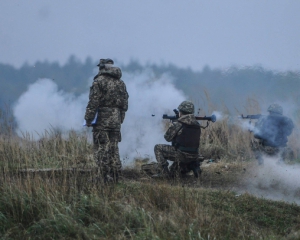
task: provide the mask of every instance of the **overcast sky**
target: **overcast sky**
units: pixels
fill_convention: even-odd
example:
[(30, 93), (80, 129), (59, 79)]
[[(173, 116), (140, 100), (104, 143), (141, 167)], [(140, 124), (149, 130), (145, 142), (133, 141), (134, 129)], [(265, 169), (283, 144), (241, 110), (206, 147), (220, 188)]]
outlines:
[(300, 0), (209, 0), (205, 1), (197, 0), (153, 0), (149, 1), (135, 0), (104, 1), (98, 0), (23, 0), (0, 0), (0, 63), (9, 63), (19, 68), (26, 60), (30, 65), (39, 60), (59, 61), (63, 65), (72, 53), (82, 61), (90, 55), (93, 60), (110, 57), (126, 64), (131, 59), (135, 59), (145, 63), (171, 63), (183, 67), (190, 67), (195, 70), (200, 70), (205, 66), (226, 68), (232, 65), (243, 66), (260, 65), (269, 69), (278, 70), (300, 70)]

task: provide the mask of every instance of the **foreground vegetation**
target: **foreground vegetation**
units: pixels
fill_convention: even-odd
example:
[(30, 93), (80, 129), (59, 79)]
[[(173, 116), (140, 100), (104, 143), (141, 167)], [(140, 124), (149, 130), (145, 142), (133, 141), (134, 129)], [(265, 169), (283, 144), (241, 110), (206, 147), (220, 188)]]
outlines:
[(300, 227), (300, 207), (292, 204), (261, 199), (246, 194), (238, 197), (233, 193), (228, 191), (201, 189), (203, 188), (187, 188), (180, 186), (172, 186), (168, 183), (152, 183), (124, 182), (114, 186), (100, 186), (87, 182), (81, 182), (79, 187), (76, 183), (77, 178), (71, 177), (67, 181), (55, 179), (51, 181), (35, 177), (9, 183), (8, 180), (1, 184), (0, 209), (0, 232), (2, 239), (155, 239), (260, 239), (281, 239), (285, 236), (296, 234)]
[[(201, 148), (204, 155), (216, 163), (212, 166), (204, 169), (202, 177), (197, 181), (189, 179), (161, 180), (154, 181), (133, 167), (124, 170), (120, 183), (116, 185), (101, 185), (97, 182), (95, 166), (91, 158), (92, 145), (88, 142), (86, 133), (69, 132), (67, 137), (55, 130), (46, 131), (39, 141), (33, 141), (29, 135), (19, 137), (14, 134), (9, 122), (2, 121), (0, 140), (0, 239), (7, 239), (300, 239), (300, 205), (273, 201), (235, 192), (235, 186), (241, 185), (244, 172), (253, 165), (253, 157), (249, 147), (251, 138), (237, 125), (227, 124), (228, 118), (209, 126), (205, 131), (201, 140)], [(296, 141), (297, 134), (291, 137), (290, 146), (297, 160), (298, 152)]]

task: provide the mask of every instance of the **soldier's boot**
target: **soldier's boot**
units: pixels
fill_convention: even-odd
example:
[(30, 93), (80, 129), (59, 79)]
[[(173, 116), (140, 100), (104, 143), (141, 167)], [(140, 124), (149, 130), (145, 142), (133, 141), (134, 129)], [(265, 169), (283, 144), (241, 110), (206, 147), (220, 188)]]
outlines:
[(195, 178), (199, 178), (201, 174), (200, 161), (195, 161), (190, 164), (190, 169), (191, 169), (193, 173)]
[(165, 178), (170, 178), (170, 172), (168, 166), (164, 166), (162, 172), (162, 173)]
[(110, 175), (110, 177), (113, 179), (111, 180), (115, 183), (118, 183), (121, 173), (119, 170), (113, 170)]
[(107, 174), (102, 171), (101, 167), (99, 167), (98, 166), (97, 171), (95, 178), (95, 182), (99, 184), (106, 184), (108, 182), (107, 175)]
[(185, 168), (183, 164), (182, 166), (182, 163), (176, 161), (171, 165), (170, 170), (170, 177), (174, 179), (178, 179), (184, 177), (184, 176), (186, 173), (187, 172), (183, 169)]
[(104, 184), (108, 184), (111, 180), (110, 181), (110, 176), (107, 174), (102, 174), (102, 176), (101, 177)]
[(202, 171), (201, 171), (200, 167), (196, 168), (193, 168), (192, 170), (195, 178), (199, 178), (201, 174)]
[(100, 177), (101, 181), (105, 184), (108, 184), (113, 182), (113, 179), (110, 175), (108, 170), (104, 170), (100, 171)]
[(105, 175), (99, 175), (95, 178), (95, 182), (99, 184), (106, 184), (112, 181), (112, 178), (108, 175), (103, 176)]
[(165, 165), (161, 167), (161, 169), (160, 173), (152, 175), (152, 178), (164, 178), (169, 179), (171, 177), (170, 172), (168, 166), (169, 165)]
[(175, 173), (175, 177), (178, 178), (183, 178), (187, 177), (188, 172), (190, 172), (190, 170), (188, 168), (187, 164), (183, 162), (175, 162), (173, 163), (177, 164), (177, 171)]

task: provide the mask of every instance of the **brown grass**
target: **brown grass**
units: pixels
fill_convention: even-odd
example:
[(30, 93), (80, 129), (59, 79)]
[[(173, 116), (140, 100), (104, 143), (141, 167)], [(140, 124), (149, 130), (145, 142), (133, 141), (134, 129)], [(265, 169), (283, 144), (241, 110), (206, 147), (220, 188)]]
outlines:
[[(116, 185), (102, 185), (97, 182), (95, 166), (91, 157), (92, 147), (88, 141), (86, 133), (70, 132), (66, 139), (61, 133), (49, 130), (40, 141), (34, 141), (27, 135), (21, 138), (14, 135), (11, 130), (2, 133), (0, 137), (0, 239), (7, 239), (299, 239), (300, 229), (300, 207), (296, 205), (262, 199), (247, 194), (237, 195), (234, 189), (243, 187), (242, 179), (255, 162), (250, 147), (251, 134), (244, 131), (236, 124), (228, 124), (229, 117), (210, 125), (203, 133), (201, 140), (201, 150), (206, 159), (202, 166), (203, 174), (197, 182), (193, 178), (155, 181), (143, 174), (137, 169), (125, 169), (120, 183)], [(295, 153), (299, 152), (296, 138), (292, 136), (290, 145)], [(20, 170), (52, 168), (47, 171), (20, 171)], [(59, 172), (53, 169), (64, 169)]]

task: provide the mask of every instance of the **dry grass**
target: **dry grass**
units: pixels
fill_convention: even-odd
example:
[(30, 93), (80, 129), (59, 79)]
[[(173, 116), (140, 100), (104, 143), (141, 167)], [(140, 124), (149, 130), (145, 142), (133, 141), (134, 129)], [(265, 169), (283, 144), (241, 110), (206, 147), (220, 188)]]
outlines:
[(216, 190), (200, 187), (188, 187), (168, 182), (156, 182), (142, 183), (135, 181), (126, 181), (114, 186), (101, 186), (89, 180), (89, 177), (76, 174), (63, 174), (52, 178), (38, 175), (31, 175), (8, 177), (1, 179), (0, 214), (0, 232), (2, 239), (158, 239), (257, 239), (261, 237), (267, 239), (280, 239), (292, 233), (299, 231), (300, 221), (299, 215), (300, 207), (296, 205), (270, 201), (261, 199), (245, 194), (237, 198), (233, 191)]
[[(70, 132), (67, 138), (62, 137), (61, 133), (54, 131), (46, 132), (41, 141), (33, 141), (27, 134), (22, 138), (15, 136), (11, 130), (3, 131), (0, 138), (0, 239), (7, 239), (299, 239), (300, 227), (300, 207), (296, 205), (262, 199), (246, 194), (236, 196), (235, 187), (242, 187), (242, 179), (254, 162), (252, 153), (249, 148), (250, 135), (234, 124), (227, 124), (227, 118), (210, 125), (203, 133), (201, 141), (201, 149), (208, 159), (202, 164), (203, 174), (198, 181), (187, 179), (168, 181), (154, 181), (141, 173), (138, 169), (124, 169), (122, 181), (116, 185), (100, 185), (96, 180), (96, 171), (89, 171), (95, 167), (91, 157), (92, 146), (87, 140), (87, 135)], [(20, 169), (38, 168), (67, 169), (60, 171), (20, 172)], [(297, 144), (292, 144), (294, 152), (298, 152)], [(209, 163), (210, 158), (215, 162)]]

